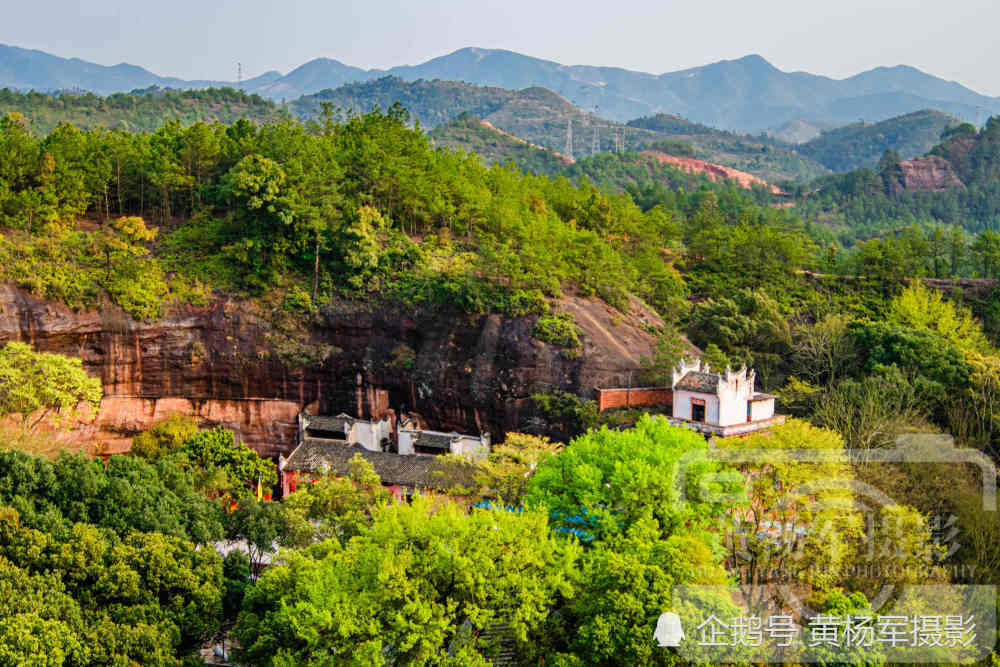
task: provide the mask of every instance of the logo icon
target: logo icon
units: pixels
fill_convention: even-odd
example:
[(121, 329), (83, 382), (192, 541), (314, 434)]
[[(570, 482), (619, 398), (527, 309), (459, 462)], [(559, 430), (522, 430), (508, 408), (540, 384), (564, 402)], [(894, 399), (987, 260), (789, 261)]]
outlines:
[(673, 612), (665, 612), (658, 619), (654, 637), (660, 647), (678, 647), (685, 636), (679, 616)]

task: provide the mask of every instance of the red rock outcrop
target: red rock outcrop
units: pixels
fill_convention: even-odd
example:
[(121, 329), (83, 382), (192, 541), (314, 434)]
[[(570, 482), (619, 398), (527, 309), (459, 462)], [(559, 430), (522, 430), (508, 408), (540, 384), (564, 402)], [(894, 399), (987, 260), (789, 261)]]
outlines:
[(707, 175), (713, 181), (729, 179), (735, 181), (744, 188), (750, 189), (755, 185), (763, 187), (772, 194), (783, 194), (779, 188), (751, 174), (735, 169), (693, 158), (673, 156), (659, 151), (647, 150), (640, 154), (655, 159), (661, 163), (674, 165), (690, 173), (699, 173)]
[(294, 441), (297, 411), (314, 401), (320, 411), (357, 413), (358, 397), (367, 405), (375, 387), (388, 392), (390, 408), (420, 412), (433, 428), (471, 432), (488, 429), (496, 436), (526, 426), (532, 394), (559, 389), (592, 396), (596, 387), (624, 386), (638, 368), (640, 356), (649, 354), (653, 339), (643, 326), (662, 323), (636, 301), (632, 313), (624, 316), (596, 299), (569, 298), (558, 306), (574, 315), (583, 332), (580, 359), (566, 359), (558, 348), (540, 342), (531, 335), (533, 318), (445, 313), (367, 304), (329, 308), (295, 340), (283, 339), (253, 305), (221, 298), (204, 307), (178, 307), (157, 323), (136, 322), (114, 305), (79, 313), (6, 285), (0, 285), (0, 344), (21, 339), (41, 350), (82, 358), (87, 371), (101, 378), (106, 395), (96, 419), (71, 434), (75, 442), (104, 442), (112, 451), (125, 448), (129, 437), (173, 411), (196, 415), (206, 424), (223, 424), (237, 431), (245, 441), (266, 456), (288, 451)]
[(957, 187), (964, 187), (962, 181), (958, 178), (949, 162), (940, 156), (930, 156), (902, 161), (899, 165), (903, 187), (908, 190), (942, 191)]

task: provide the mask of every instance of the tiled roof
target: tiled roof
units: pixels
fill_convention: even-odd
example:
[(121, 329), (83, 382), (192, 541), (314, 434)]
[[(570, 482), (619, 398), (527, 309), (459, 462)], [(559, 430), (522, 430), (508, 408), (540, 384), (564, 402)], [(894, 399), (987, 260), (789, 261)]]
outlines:
[(750, 400), (751, 402), (755, 401), (759, 401), (777, 398), (773, 395), (765, 393), (757, 392), (751, 396)]
[(721, 376), (717, 374), (693, 371), (686, 373), (673, 389), (702, 393), (716, 394)]
[(327, 416), (307, 416), (305, 423), (307, 429), (312, 429), (324, 431), (341, 432), (346, 432), (346, 426), (349, 424), (350, 418), (346, 416), (329, 417)]
[(436, 479), (434, 473), (441, 469), (440, 462), (434, 456), (400, 455), (390, 453), (369, 451), (358, 445), (348, 445), (346, 441), (306, 438), (286, 459), (284, 469), (305, 472), (318, 472), (325, 466), (327, 473), (342, 477), (349, 473), (350, 462), (355, 454), (359, 454), (370, 463), (384, 484), (396, 484), (424, 488), (436, 488), (442, 486), (443, 480)]
[(444, 433), (429, 431), (416, 431), (413, 435), (413, 444), (417, 446), (447, 450), (450, 450), (452, 442), (459, 437), (457, 433)]

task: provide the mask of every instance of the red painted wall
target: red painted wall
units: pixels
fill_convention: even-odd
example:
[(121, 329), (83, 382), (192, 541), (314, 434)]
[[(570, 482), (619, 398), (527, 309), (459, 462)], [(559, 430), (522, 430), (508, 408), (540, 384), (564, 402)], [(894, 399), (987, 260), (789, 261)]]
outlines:
[(654, 406), (668, 406), (673, 404), (673, 391), (669, 388), (657, 388), (609, 389), (597, 389), (599, 411), (622, 408)]

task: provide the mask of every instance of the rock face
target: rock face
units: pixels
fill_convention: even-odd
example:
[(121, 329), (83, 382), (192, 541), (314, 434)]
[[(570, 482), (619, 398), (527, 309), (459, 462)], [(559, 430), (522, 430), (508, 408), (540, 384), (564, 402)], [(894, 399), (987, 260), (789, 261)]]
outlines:
[(297, 411), (310, 403), (323, 413), (370, 413), (378, 389), (388, 393), (390, 409), (418, 412), (432, 428), (470, 432), (490, 431), (495, 438), (522, 427), (530, 412), (530, 394), (558, 389), (593, 396), (596, 387), (623, 386), (639, 367), (640, 356), (649, 355), (653, 339), (643, 326), (663, 324), (636, 301), (631, 314), (623, 315), (596, 299), (568, 298), (556, 307), (573, 315), (583, 331), (581, 358), (566, 360), (557, 347), (541, 343), (530, 335), (534, 318), (509, 318), (494, 314), (474, 316), (368, 305), (330, 308), (293, 338), (279, 332), (252, 305), (222, 298), (204, 307), (181, 306), (157, 323), (138, 323), (114, 306), (76, 313), (60, 304), (44, 301), (11, 286), (0, 285), (0, 344), (21, 339), (41, 350), (82, 358), (88, 372), (102, 379), (106, 395), (96, 420), (72, 432), (76, 442), (101, 441), (113, 450), (126, 448), (129, 437), (173, 411), (196, 415), (206, 424), (223, 424), (237, 431), (247, 443), (266, 456), (289, 451), (295, 440)]
[(899, 165), (901, 172), (902, 186), (908, 190), (944, 191), (956, 187), (964, 187), (962, 181), (958, 178), (949, 162), (941, 157), (932, 155), (930, 156), (902, 161)]

